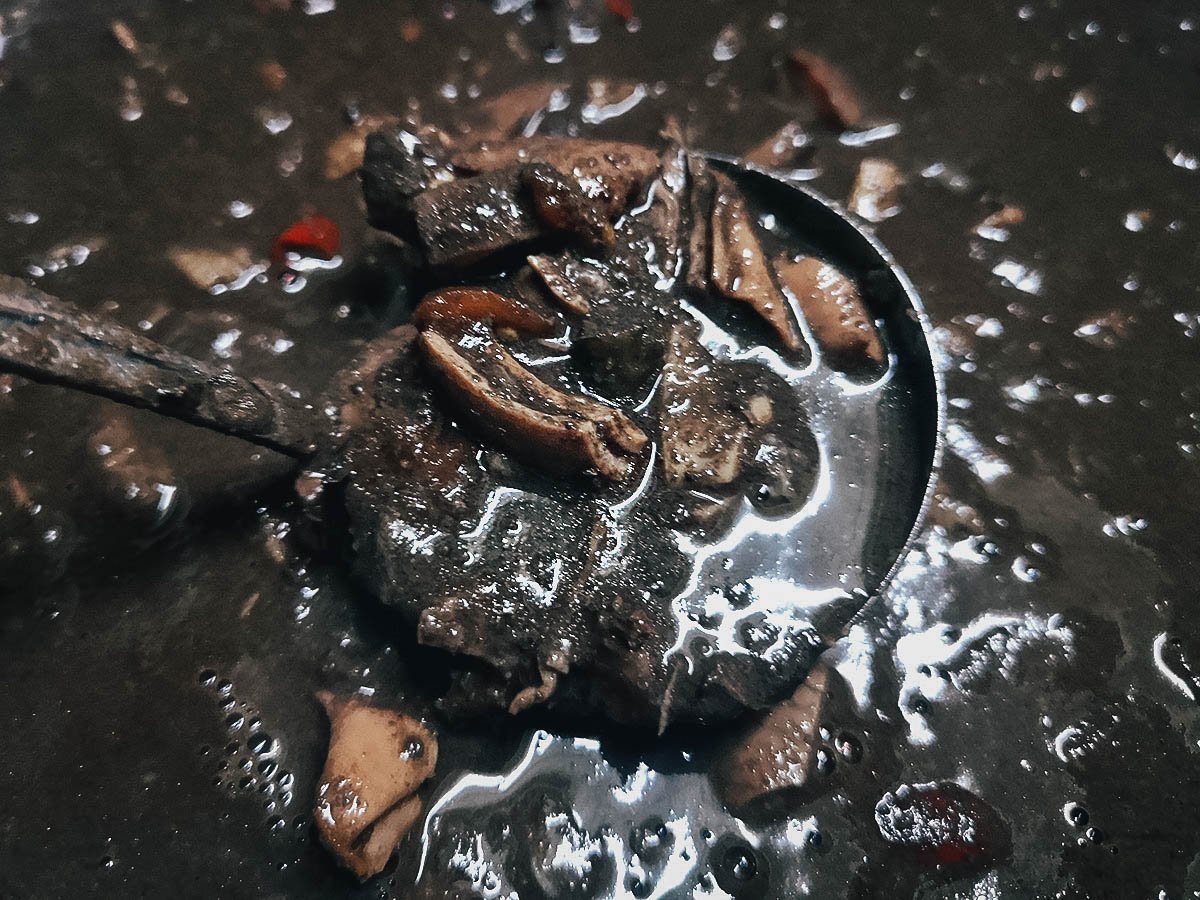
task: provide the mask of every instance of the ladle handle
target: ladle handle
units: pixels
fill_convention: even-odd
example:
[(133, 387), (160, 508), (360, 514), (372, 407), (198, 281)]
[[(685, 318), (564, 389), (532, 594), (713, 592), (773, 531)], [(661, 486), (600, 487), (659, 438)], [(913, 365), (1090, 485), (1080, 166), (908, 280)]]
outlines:
[(319, 433), (319, 413), (279, 388), (237, 375), (225, 367), (217, 367), (177, 352), (120, 325), (98, 319), (15, 278), (0, 275), (0, 370), (20, 375), (36, 381), (73, 388), (240, 438), (299, 459), (312, 453)]

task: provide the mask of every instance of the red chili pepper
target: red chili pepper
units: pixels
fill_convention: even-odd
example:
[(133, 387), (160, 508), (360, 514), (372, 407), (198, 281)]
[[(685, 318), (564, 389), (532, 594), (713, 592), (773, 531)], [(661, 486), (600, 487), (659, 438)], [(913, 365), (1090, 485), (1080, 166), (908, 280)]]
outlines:
[(340, 234), (337, 225), (329, 218), (318, 215), (309, 215), (293, 224), (278, 236), (272, 244), (271, 257), (273, 262), (280, 266), (285, 262), (287, 253), (294, 252), (307, 256), (331, 259), (340, 247)]
[(980, 798), (953, 782), (903, 785), (894, 792), (888, 792), (876, 807), (876, 822), (885, 842), (911, 850), (920, 865), (947, 870), (983, 869), (1007, 858), (1011, 851), (1011, 832), (1009, 826), (992, 807)]
[(635, 16), (632, 0), (606, 0), (606, 6), (609, 12), (617, 16), (627, 25)]

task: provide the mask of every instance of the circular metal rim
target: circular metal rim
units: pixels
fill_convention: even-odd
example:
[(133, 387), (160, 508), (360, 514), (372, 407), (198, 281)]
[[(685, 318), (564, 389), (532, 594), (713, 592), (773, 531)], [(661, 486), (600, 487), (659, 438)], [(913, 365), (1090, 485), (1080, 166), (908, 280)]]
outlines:
[(932, 379), (936, 406), (932, 447), (926, 484), (908, 533), (893, 562), (860, 610), (853, 615), (845, 626), (844, 633), (861, 619), (872, 602), (885, 594), (892, 585), (900, 569), (923, 533), (939, 480), (944, 455), (948, 414), (948, 401), (943, 373), (934, 350), (933, 325), (917, 288), (890, 251), (876, 235), (869, 224), (845, 208), (842, 204), (807, 186), (788, 179), (783, 173), (747, 163), (737, 157), (716, 153), (703, 153), (704, 157), (721, 165), (748, 172), (769, 180), (781, 189), (800, 194), (842, 221), (898, 284), (921, 332), (929, 360), (929, 374)]

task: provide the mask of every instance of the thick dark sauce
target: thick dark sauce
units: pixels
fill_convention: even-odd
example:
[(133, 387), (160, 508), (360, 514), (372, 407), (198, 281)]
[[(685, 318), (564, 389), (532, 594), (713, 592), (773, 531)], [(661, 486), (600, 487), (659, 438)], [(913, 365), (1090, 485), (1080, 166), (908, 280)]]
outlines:
[[(533, 78), (568, 82), (571, 104), (545, 121), (651, 142), (667, 110), (687, 116), (704, 148), (739, 153), (803, 111), (775, 105), (771, 56), (810, 44), (852, 70), (870, 107), (900, 128), (864, 147), (812, 129), (813, 156), (795, 160), (797, 174), (840, 198), (865, 153), (893, 158), (910, 179), (901, 214), (878, 227), (920, 286), (938, 326), (953, 407), (949, 459), (933, 521), (887, 598), (834, 652), (850, 693), (834, 724), (863, 744), (862, 763), (837, 760), (824, 788), (771, 825), (747, 827), (766, 859), (768, 896), (912, 896), (924, 878), (923, 896), (1183, 896), (1197, 889), (1196, 705), (1191, 695), (1194, 539), (1197, 378), (1194, 239), (1197, 124), (1160, 110), (1192, 108), (1194, 11), (1171, 7), (1113, 9), (1087, 0), (974, 6), (969, 15), (907, 2), (865, 14), (862, 4), (637, 4), (641, 30), (631, 34), (595, 10), (575, 30), (521, 3), (505, 16), (463, 0), (417, 11), (342, 1), (333, 13), (261, 15), (249, 4), (128, 5), (119, 11), (168, 68), (143, 67), (112, 42), (107, 5), (5, 1), (0, 83), (0, 269), (18, 275), (59, 258), (74, 263), (37, 279), (42, 288), (117, 317), (184, 351), (226, 357), (243, 370), (318, 391), (363, 341), (394, 323), (411, 301), (390, 276), (361, 219), (355, 184), (320, 177), (323, 146), (343, 129), (346, 102), (372, 113), (407, 109), (410, 95), (430, 121), (468, 121), (474, 101)], [(4, 509), (0, 617), (0, 783), (8, 800), (0, 831), (0, 895), (49, 897), (69, 895), (410, 896), (421, 846), (413, 835), (394, 873), (362, 888), (335, 869), (313, 838), (308, 812), (327, 735), (312, 689), (370, 687), (378, 700), (425, 713), (443, 684), (411, 683), (421, 650), (395, 637), (408, 632), (333, 566), (311, 564), (286, 532), (278, 463), (243, 445), (133, 413), (137, 441), (163, 449), (192, 517), (174, 533), (175, 507), (148, 551), (144, 524), (130, 537), (124, 497), (102, 491), (87, 438), (112, 406), (47, 388), (19, 383), (0, 392), (0, 472), (17, 475), (41, 509), (29, 520)], [(883, 846), (873, 806), (897, 785), (955, 779), (983, 797), (1014, 827), (1011, 863), (949, 885)], [(258, 281), (215, 298), (193, 288), (167, 261), (171, 244), (245, 245), (264, 258), (273, 238), (311, 203), (344, 228), (343, 269), (316, 274), (294, 295)], [(704, 734), (690, 763), (667, 751), (649, 763), (679, 800), (652, 796), (648, 817), (690, 806), (718, 837), (747, 834), (709, 805)], [(443, 733), (444, 772), (512, 770), (531, 739), (485, 727)], [(612, 785), (633, 777), (647, 744), (611, 735), (594, 749), (551, 747), (586, 773), (602, 754), (620, 767), (582, 807), (608, 819)], [(1025, 206), (1029, 218), (1002, 244), (969, 235), (997, 199)], [(645, 85), (624, 115), (584, 97), (591, 76)], [(268, 92), (256, 69), (273, 57), (290, 73), (283, 94)], [(143, 115), (133, 122), (121, 116), (126, 76), (136, 81)], [(431, 844), (425, 883), (445, 870)], [(1139, 209), (1152, 214), (1138, 232), (1124, 224)]]

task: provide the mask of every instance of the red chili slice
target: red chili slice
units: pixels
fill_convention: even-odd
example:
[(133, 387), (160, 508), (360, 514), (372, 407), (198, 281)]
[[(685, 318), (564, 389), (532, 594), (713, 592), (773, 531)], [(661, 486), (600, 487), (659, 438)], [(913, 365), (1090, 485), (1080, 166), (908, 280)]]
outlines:
[(309, 215), (291, 225), (276, 238), (272, 245), (271, 255), (272, 261), (279, 265), (285, 262), (287, 253), (294, 252), (306, 256), (330, 259), (335, 255), (340, 246), (340, 232), (335, 222), (325, 216)]
[(631, 0), (606, 0), (606, 7), (610, 13), (614, 14), (627, 24), (634, 18), (635, 14)]
[(894, 791), (886, 793), (875, 809), (876, 823), (884, 840), (895, 847), (910, 850), (919, 864), (948, 871), (982, 870), (1001, 861), (1011, 854), (1011, 830), (995, 809), (971, 792), (952, 782), (902, 785)]

